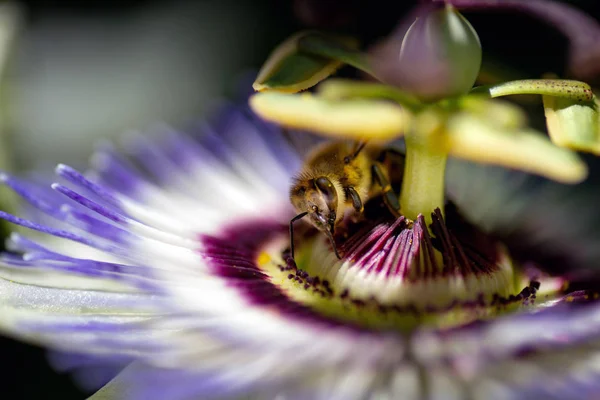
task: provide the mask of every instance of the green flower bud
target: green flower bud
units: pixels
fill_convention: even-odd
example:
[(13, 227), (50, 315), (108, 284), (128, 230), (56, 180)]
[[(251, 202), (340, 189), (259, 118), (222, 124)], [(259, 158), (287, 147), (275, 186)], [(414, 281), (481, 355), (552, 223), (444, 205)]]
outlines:
[(467, 93), (472, 87), (478, 75), (481, 63), (481, 45), (477, 34), (469, 22), (452, 6), (448, 5), (443, 8), (433, 10), (415, 20), (401, 40), (397, 35), (393, 36), (372, 53), (371, 63), (375, 74), (386, 83), (398, 86), (425, 101), (434, 101)]

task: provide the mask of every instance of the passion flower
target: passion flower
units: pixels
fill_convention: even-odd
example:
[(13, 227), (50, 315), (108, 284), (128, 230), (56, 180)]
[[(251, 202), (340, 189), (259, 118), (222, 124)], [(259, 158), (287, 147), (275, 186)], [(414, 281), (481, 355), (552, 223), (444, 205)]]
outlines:
[[(302, 160), (279, 132), (239, 110), (197, 141), (181, 133), (167, 132), (152, 139), (141, 138), (129, 147), (134, 164), (105, 147), (93, 157), (93, 167), (86, 175), (62, 164), (56, 169), (60, 180), (51, 187), (5, 175), (2, 180), (32, 206), (26, 219), (2, 213), (3, 218), (44, 234), (30, 237), (13, 233), (0, 267), (1, 327), (5, 333), (57, 350), (87, 356), (101, 364), (130, 364), (92, 399), (143, 399), (238, 398), (243, 395), (259, 398), (470, 398), (506, 397), (508, 393), (572, 399), (573, 374), (577, 374), (577, 395), (597, 386), (592, 373), (596, 354), (598, 305), (585, 303), (595, 300), (591, 292), (566, 293), (563, 277), (550, 278), (535, 268), (512, 263), (501, 243), (462, 221), (452, 207), (433, 214), (430, 234), (421, 217), (413, 222), (387, 217), (376, 200), (368, 204), (368, 221), (349, 225), (339, 261), (325, 238), (310, 229), (298, 233), (297, 263), (290, 262), (287, 224), (293, 213), (287, 198), (287, 185)], [(565, 369), (565, 356), (576, 363)]]
[[(385, 84), (329, 82), (315, 95), (268, 93), (273, 90), (295, 92), (317, 84), (342, 63), (374, 71), (350, 39), (305, 32), (294, 37), (272, 55), (254, 86), (263, 92), (250, 101), (260, 115), (289, 126), (313, 129), (329, 135), (375, 140), (406, 136), (406, 161), (399, 189), (400, 217), (391, 216), (378, 197), (371, 198), (360, 217), (346, 221), (332, 242), (308, 225), (297, 231), (294, 259), (287, 230), (294, 213), (287, 197), (291, 177), (300, 167), (302, 158), (287, 139), (295, 137), (259, 120), (246, 110), (233, 111), (197, 139), (171, 130), (151, 138), (138, 137), (128, 145), (129, 158), (105, 147), (94, 156), (92, 169), (84, 174), (62, 164), (56, 169), (58, 181), (49, 185), (2, 174), (2, 181), (28, 202), (21, 217), (1, 212), (0, 217), (42, 234), (12, 234), (0, 266), (0, 330), (70, 355), (62, 366), (127, 366), (95, 395), (93, 399), (203, 399), (210, 398), (309, 399), (439, 399), (536, 398), (581, 399), (598, 392), (597, 365), (600, 328), (595, 269), (584, 270), (572, 292), (568, 286), (575, 270), (568, 264), (551, 276), (535, 254), (516, 257), (502, 241), (480, 229), (509, 209), (514, 215), (512, 227), (527, 223), (528, 213), (518, 213), (509, 201), (518, 194), (513, 180), (503, 179), (490, 190), (481, 189), (468, 170), (446, 191), (446, 163), (452, 157), (517, 168), (566, 183), (576, 184), (587, 177), (587, 166), (571, 148), (598, 149), (597, 101), (587, 83), (559, 80), (516, 81), (474, 90), (467, 95), (429, 102)], [(525, 115), (517, 108), (490, 98), (513, 93), (543, 94), (554, 143), (527, 127)], [(535, 206), (548, 211), (548, 195)], [(82, 382), (91, 384), (92, 376), (80, 371)], [(575, 239), (578, 252), (593, 254)], [(567, 218), (570, 222), (586, 208), (580, 207)], [(547, 241), (558, 228), (542, 231)], [(585, 124), (586, 138), (576, 135)], [(373, 124), (372, 115), (386, 116)]]

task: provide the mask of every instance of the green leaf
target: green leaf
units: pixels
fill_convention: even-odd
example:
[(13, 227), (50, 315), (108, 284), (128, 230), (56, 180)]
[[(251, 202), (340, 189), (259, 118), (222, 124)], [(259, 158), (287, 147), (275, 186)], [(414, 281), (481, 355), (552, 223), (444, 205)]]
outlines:
[[(358, 44), (355, 40), (348, 38), (323, 34), (311, 31), (297, 33), (278, 46), (271, 54), (261, 69), (253, 85), (256, 91), (272, 90), (293, 93), (307, 89), (315, 85), (332, 74), (344, 63), (356, 56)], [(319, 50), (323, 54), (317, 54), (308, 52), (313, 46), (315, 51)]]
[(495, 85), (475, 87), (470, 93), (479, 93), (486, 94), (493, 98), (502, 96), (524, 94), (536, 94), (568, 98), (577, 101), (585, 102), (593, 100), (593, 93), (591, 87), (587, 84), (583, 82), (573, 80), (553, 79), (527, 79), (505, 82)]
[(589, 152), (600, 155), (600, 122), (598, 112), (598, 100), (583, 102), (577, 102), (569, 99), (547, 96), (543, 96), (543, 101), (548, 131), (551, 139), (558, 146)]
[(292, 128), (311, 131), (335, 138), (386, 140), (391, 140), (403, 135), (408, 116), (400, 107), (392, 103), (372, 100), (358, 99), (335, 101), (327, 100), (309, 93), (295, 94), (268, 92), (254, 94), (250, 99), (250, 105), (253, 111), (263, 118), (280, 125)]
[(564, 183), (578, 183), (586, 178), (588, 173), (586, 165), (575, 152), (554, 145), (545, 134), (530, 129), (522, 130), (503, 130), (483, 119), (464, 114), (460, 114), (453, 117), (448, 121), (445, 145), (446, 149), (452, 156), (485, 164), (499, 165), (517, 169), (536, 174)]

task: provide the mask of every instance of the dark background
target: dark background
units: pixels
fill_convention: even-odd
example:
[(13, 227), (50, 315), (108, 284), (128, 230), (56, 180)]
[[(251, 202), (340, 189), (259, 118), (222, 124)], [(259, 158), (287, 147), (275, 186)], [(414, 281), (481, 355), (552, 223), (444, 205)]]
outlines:
[[(355, 33), (367, 43), (390, 32), (402, 15), (414, 5), (415, 1), (397, 1), (393, 2), (377, 0), (363, 1), (281, 1), (257, 0), (251, 5), (259, 10), (260, 20), (255, 23), (260, 24), (264, 38), (247, 59), (239, 65), (241, 71), (257, 69), (272, 47), (292, 33), (307, 26), (313, 26)], [(560, 74), (564, 69), (567, 42), (560, 34), (542, 22), (522, 15), (503, 12), (481, 12), (465, 14), (477, 30), (484, 46), (484, 57), (492, 57), (503, 62), (520, 73), (522, 77), (538, 77), (542, 74), (551, 71)], [(85, 398), (86, 394), (75, 387), (67, 376), (54, 373), (45, 360), (44, 350), (0, 337), (1, 381), (2, 399), (17, 399), (55, 398), (64, 400)], [(24, 29), (33, 29), (50, 17), (58, 14), (87, 16), (92, 15), (107, 19), (126, 14), (161, 2), (157, 0), (129, 0), (121, 1), (93, 0), (79, 1), (26, 0), (19, 2), (26, 6)], [(597, 18), (600, 14), (600, 6), (596, 0), (569, 1)], [(223, 83), (223, 93), (232, 95), (231, 87)], [(212, 38), (198, 37), (197, 41), (206, 41)], [(230, 13), (235, 14), (237, 9), (232, 8)]]

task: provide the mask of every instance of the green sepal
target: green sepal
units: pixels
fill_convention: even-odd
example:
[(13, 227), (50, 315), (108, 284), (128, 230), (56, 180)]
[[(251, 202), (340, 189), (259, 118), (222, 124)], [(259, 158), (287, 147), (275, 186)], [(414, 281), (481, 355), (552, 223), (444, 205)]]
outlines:
[(354, 67), (373, 76), (374, 74), (368, 62), (368, 58), (366, 54), (358, 50), (358, 41), (349, 37), (335, 36), (330, 34), (314, 33), (314, 34), (301, 37), (298, 41), (298, 47), (302, 53), (310, 54), (332, 60), (335, 60)]
[(599, 104), (597, 99), (585, 102), (579, 102), (564, 98), (560, 98), (549, 96), (543, 96), (543, 101), (546, 118), (547, 127), (551, 140), (558, 146), (589, 152), (600, 155), (600, 121), (598, 113)]
[(313, 31), (305, 31), (296, 34), (286, 40), (273, 51), (261, 69), (253, 85), (254, 90), (259, 91), (273, 90), (283, 92), (294, 93), (310, 88), (331, 75), (345, 63), (357, 58), (358, 42), (351, 38), (324, 34)]

